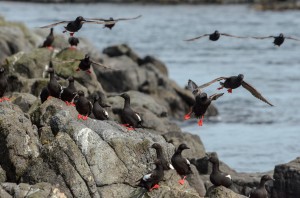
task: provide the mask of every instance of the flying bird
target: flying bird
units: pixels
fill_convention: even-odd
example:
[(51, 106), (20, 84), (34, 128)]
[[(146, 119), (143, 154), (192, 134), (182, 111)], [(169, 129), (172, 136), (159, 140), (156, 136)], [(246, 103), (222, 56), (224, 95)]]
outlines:
[(218, 81), (225, 80), (224, 82), (220, 82), (221, 87), (218, 88), (218, 90), (225, 88), (227, 88), (228, 93), (232, 93), (232, 89), (235, 89), (241, 86), (250, 92), (253, 96), (270, 105), (271, 106), (273, 106), (268, 100), (263, 97), (261, 93), (260, 93), (252, 86), (245, 81), (244, 80), (244, 75), (242, 74), (237, 75), (239, 76), (224, 77), (220, 77), (213, 80), (200, 86), (202, 88), (206, 87)]
[(280, 32), (279, 36), (274, 36), (258, 37), (252, 37), (250, 38), (259, 39), (264, 39), (273, 38), (274, 40), (273, 42), (275, 46), (276, 46), (280, 47), (283, 43), (285, 39), (295, 40), (296, 41), (300, 41), (300, 39), (299, 38), (295, 38), (288, 36), (287, 37), (285, 36), (281, 33)]
[(247, 38), (249, 37), (238, 36), (232, 35), (225, 33), (220, 33), (220, 32), (216, 30), (214, 33), (209, 34), (205, 34), (198, 36), (194, 38), (183, 40), (186, 41), (192, 41), (208, 36), (209, 38), (209, 40), (214, 41), (220, 40), (219, 39), (221, 35), (224, 36), (236, 38)]
[[(121, 21), (132, 20), (140, 18), (143, 15), (138, 15), (138, 16), (131, 18), (123, 18), (113, 19), (111, 16), (109, 19), (99, 18), (90, 19), (92, 20), (99, 21), (100, 24), (103, 24), (104, 21), (104, 27), (102, 28), (107, 28), (112, 29), (118, 21)], [(98, 23), (97, 21), (96, 23)]]

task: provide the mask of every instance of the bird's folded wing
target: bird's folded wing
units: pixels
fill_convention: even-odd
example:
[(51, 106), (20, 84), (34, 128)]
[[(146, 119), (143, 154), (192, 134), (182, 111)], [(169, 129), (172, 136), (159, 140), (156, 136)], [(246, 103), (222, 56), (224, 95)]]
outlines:
[(217, 78), (207, 83), (203, 84), (197, 87), (200, 88), (204, 88), (211, 85), (212, 84), (218, 81), (225, 80), (228, 78), (226, 77), (221, 77)]
[(193, 41), (201, 38), (207, 36), (209, 36), (209, 34), (204, 34), (193, 38), (184, 40), (185, 41)]
[(152, 174), (148, 174), (143, 176), (143, 180), (146, 181), (150, 179)]
[(73, 21), (61, 21), (59, 22), (53, 23), (45, 26), (39, 27), (42, 28), (50, 28), (55, 26), (58, 25), (71, 22)]
[(246, 89), (255, 97), (270, 105), (271, 106), (273, 106), (270, 102), (263, 97), (256, 89), (246, 82), (244, 80), (242, 83), (242, 86)]

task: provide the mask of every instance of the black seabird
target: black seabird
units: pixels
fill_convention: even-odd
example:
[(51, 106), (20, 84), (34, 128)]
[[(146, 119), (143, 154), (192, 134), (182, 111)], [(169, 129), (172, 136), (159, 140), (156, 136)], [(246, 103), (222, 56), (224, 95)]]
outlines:
[(68, 79), (69, 83), (68, 87), (62, 89), (60, 96), (60, 99), (64, 101), (65, 101), (65, 102), (69, 107), (69, 105), (74, 106), (76, 105), (72, 102), (77, 93), (77, 89), (75, 87), (74, 83), (74, 79), (71, 75)]
[(265, 187), (265, 183), (268, 181), (273, 180), (269, 175), (263, 175), (261, 178), (260, 184), (259, 184), (258, 188), (255, 189), (251, 192), (249, 197), (252, 198), (268, 198), (268, 193)]
[(209, 160), (212, 164), (213, 165), (212, 169), (212, 173), (210, 175), (210, 180), (213, 185), (218, 186), (223, 186), (227, 188), (231, 186), (232, 182), (231, 177), (230, 175), (219, 170), (219, 160), (217, 154), (214, 152), (209, 155)]
[(3, 67), (0, 67), (0, 102), (7, 101), (9, 101), (9, 98), (5, 97), (4, 98), (4, 94), (6, 90), (8, 85), (7, 78), (4, 74), (4, 70), (5, 71)]
[(49, 68), (48, 71), (50, 75), (50, 80), (47, 86), (48, 92), (49, 92), (49, 96), (57, 98), (61, 97), (60, 96), (60, 94), (62, 90), (62, 86), (57, 82), (57, 80), (54, 75), (54, 70), (53, 68)]
[(104, 22), (100, 22), (98, 21), (96, 22), (91, 20), (87, 20), (81, 16), (79, 16), (73, 21), (60, 21), (55, 23), (40, 27), (41, 28), (50, 28), (59, 25), (68, 23), (67, 24), (67, 26), (64, 26), (65, 30), (64, 29), (63, 33), (68, 32), (70, 32), (70, 36), (73, 36), (75, 32), (78, 32), (82, 27), (84, 23), (91, 23), (104, 24)]
[(300, 39), (291, 37), (290, 36), (286, 37), (281, 33), (280, 32), (279, 36), (274, 36), (258, 37), (253, 37), (251, 38), (257, 39), (261, 39), (274, 38), (274, 42), (273, 40), (274, 45), (280, 47), (283, 43), (285, 39), (295, 40), (296, 41), (300, 41)]
[(77, 46), (79, 43), (79, 39), (75, 37), (69, 37), (68, 41), (70, 45), (70, 48), (68, 49), (75, 50), (76, 50)]
[[(138, 185), (136, 186), (139, 186), (146, 189), (146, 190), (150, 191), (154, 189), (158, 189), (160, 186), (157, 184), (163, 179), (164, 175), (164, 171), (162, 163), (158, 158), (154, 163), (155, 163), (156, 167), (152, 172), (143, 176), (139, 181), (140, 181)], [(142, 196), (145, 193), (145, 192), (146, 191), (142, 192)], [(139, 196), (140, 198), (141, 196), (141, 195)]]
[(225, 80), (224, 82), (220, 82), (221, 87), (218, 88), (218, 90), (223, 89), (224, 87), (228, 89), (228, 93), (232, 93), (232, 89), (235, 89), (241, 86), (243, 87), (250, 92), (253, 96), (270, 105), (270, 106), (274, 106), (266, 99), (252, 86), (246, 82), (244, 80), (244, 75), (242, 74), (237, 75), (239, 76), (224, 77), (220, 77), (213, 80), (200, 86), (201, 88), (206, 87), (218, 81)]
[(191, 149), (185, 144), (180, 144), (178, 148), (175, 152), (171, 159), (172, 164), (175, 169), (182, 179), (179, 180), (179, 182), (182, 186), (184, 183), (184, 181), (187, 175), (189, 174), (193, 174), (192, 170), (191, 169), (189, 160), (185, 158), (183, 158), (181, 154), (183, 150), (187, 149)]
[(141, 127), (142, 127), (142, 123), (143, 121), (141, 117), (137, 112), (133, 111), (133, 110), (130, 106), (130, 96), (126, 93), (124, 93), (119, 96), (123, 98), (124, 98), (124, 107), (122, 111), (121, 116), (122, 119), (124, 124), (123, 125), (127, 127), (128, 130), (134, 130), (134, 128)]
[(84, 96), (84, 92), (80, 90), (80, 91), (77, 92), (78, 97), (75, 103), (76, 109), (79, 113), (78, 115), (78, 119), (87, 120), (88, 116), (91, 114), (93, 106), (91, 102), (85, 97)]
[(161, 161), (162, 165), (164, 170), (167, 170), (174, 169), (174, 168), (165, 158), (163, 154), (163, 150), (160, 144), (156, 143), (155, 143), (150, 147), (153, 148), (156, 150), (157, 158), (158, 159)]
[(98, 120), (107, 120), (109, 119), (109, 115), (107, 111), (103, 108), (108, 107), (112, 107), (108, 105), (103, 103), (102, 98), (101, 96), (97, 95), (95, 95), (94, 98), (93, 110), (92, 111), (94, 115), (94, 117)]
[(203, 121), (204, 115), (206, 112), (208, 108), (212, 101), (212, 100), (216, 100), (224, 94), (225, 93), (215, 94), (214, 94), (208, 97), (206, 93), (203, 92), (195, 96), (195, 103), (192, 108), (192, 109), (189, 113), (185, 115), (184, 119), (186, 120), (190, 119), (190, 115), (193, 113), (195, 116), (195, 117), (199, 119), (198, 124), (200, 126), (204, 125), (203, 124)]
[(53, 49), (52, 44), (54, 41), (53, 29), (52, 27), (49, 34), (46, 38), (46, 39), (43, 44), (42, 47), (47, 47), (47, 48), (52, 50)]
[(139, 16), (131, 18), (123, 18), (113, 19), (111, 16), (109, 19), (97, 18), (91, 20), (101, 21), (100, 22), (100, 23), (103, 22), (101, 23), (105, 22), (104, 25), (103, 29), (104, 28), (107, 28), (112, 29), (118, 21), (133, 20), (141, 17), (141, 15), (139, 15)]
[(47, 100), (49, 96), (49, 92), (47, 87), (44, 87), (41, 92), (40, 95), (41, 103), (43, 103)]
[(216, 30), (214, 33), (209, 34), (205, 34), (198, 36), (197, 37), (185, 40), (186, 41), (193, 41), (199, 39), (203, 37), (209, 36), (209, 40), (214, 41), (220, 40), (219, 39), (221, 35), (224, 36), (238, 38), (247, 38), (249, 37), (236, 36), (225, 33), (218, 33), (220, 32)]

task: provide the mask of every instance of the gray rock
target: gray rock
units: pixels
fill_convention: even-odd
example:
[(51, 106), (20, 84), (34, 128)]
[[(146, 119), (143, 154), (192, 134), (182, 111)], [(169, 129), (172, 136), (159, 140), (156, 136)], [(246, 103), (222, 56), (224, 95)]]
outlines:
[(11, 102), (19, 106), (24, 113), (26, 113), (28, 112), (30, 108), (34, 103), (37, 99), (38, 98), (32, 95), (33, 94), (25, 93), (16, 93), (16, 92), (12, 94), (11, 98)]
[(208, 196), (210, 198), (246, 198), (246, 196), (241, 195), (234, 192), (229, 189), (222, 186), (216, 187), (213, 186), (212, 188), (208, 190), (208, 194), (205, 196)]
[(6, 174), (5, 169), (4, 171), (0, 165), (0, 183), (7, 181), (6, 180)]

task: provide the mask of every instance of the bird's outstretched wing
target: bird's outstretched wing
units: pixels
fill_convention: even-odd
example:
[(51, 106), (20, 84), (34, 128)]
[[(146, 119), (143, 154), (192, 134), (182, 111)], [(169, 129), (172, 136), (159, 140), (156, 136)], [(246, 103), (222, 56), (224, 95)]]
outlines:
[(201, 88), (201, 89), (211, 85), (212, 84), (218, 81), (225, 80), (228, 78), (226, 77), (221, 77), (217, 78), (207, 83), (203, 84), (197, 87), (200, 88)]
[(216, 100), (220, 97), (224, 95), (224, 93), (220, 93), (218, 94), (214, 94), (208, 97), (212, 100)]
[(260, 37), (259, 37), (254, 36), (250, 38), (259, 39), (264, 39), (271, 38), (275, 38), (275, 36), (272, 36)]
[(55, 26), (58, 25), (68, 23), (73, 21), (61, 21), (59, 22), (54, 23), (44, 26), (39, 27), (42, 28), (50, 28)]
[(193, 38), (184, 40), (185, 41), (193, 41), (201, 38), (207, 36), (211, 35), (209, 34), (204, 34)]
[(250, 37), (242, 36), (237, 36), (225, 33), (220, 33), (220, 35), (231, 37), (238, 38), (248, 38)]
[(300, 39), (298, 38), (296, 38), (288, 36), (289, 37), (284, 37), (287, 39), (295, 40), (296, 41), (300, 41)]
[(191, 92), (192, 90), (193, 95), (195, 96), (199, 94), (201, 94), (202, 91), (199, 87), (198, 89), (198, 85), (193, 81), (189, 79), (188, 84), (188, 88)]
[(263, 97), (256, 89), (246, 82), (244, 80), (242, 83), (242, 86), (246, 89), (255, 97), (270, 105), (271, 106), (273, 106), (270, 102)]
[(114, 19), (114, 21), (118, 21), (127, 20), (132, 20), (140, 18), (142, 15), (138, 15), (138, 16), (130, 18), (122, 18)]

